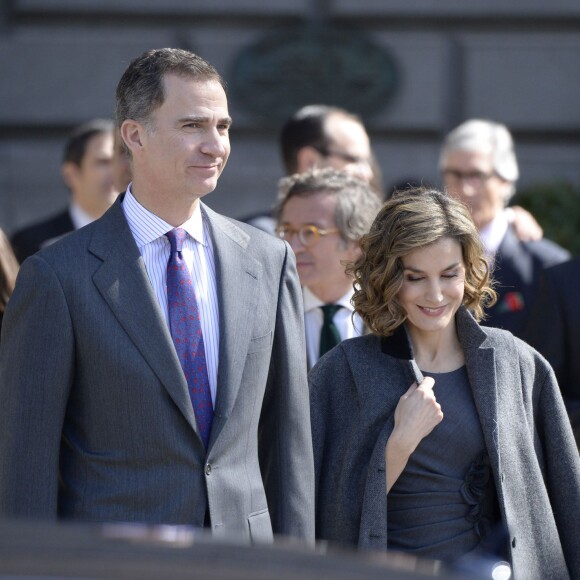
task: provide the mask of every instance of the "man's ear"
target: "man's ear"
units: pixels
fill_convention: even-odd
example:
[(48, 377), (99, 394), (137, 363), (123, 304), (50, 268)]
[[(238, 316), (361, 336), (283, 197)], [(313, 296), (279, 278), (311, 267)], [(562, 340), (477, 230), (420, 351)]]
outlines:
[(323, 165), (321, 163), (323, 159), (321, 153), (311, 146), (305, 146), (298, 150), (297, 155), (297, 164), (298, 172), (301, 173), (307, 171), (316, 167), (320, 167)]
[(121, 137), (129, 150), (134, 154), (142, 148), (145, 129), (141, 124), (133, 120), (127, 119), (123, 123), (120, 129)]
[(361, 254), (361, 251), (359, 243), (359, 242), (352, 241), (352, 240), (347, 243), (347, 248), (349, 256), (349, 260), (354, 261), (358, 259)]
[(64, 182), (68, 189), (72, 191), (75, 187), (80, 169), (78, 165), (70, 161), (64, 161), (61, 166), (61, 174)]

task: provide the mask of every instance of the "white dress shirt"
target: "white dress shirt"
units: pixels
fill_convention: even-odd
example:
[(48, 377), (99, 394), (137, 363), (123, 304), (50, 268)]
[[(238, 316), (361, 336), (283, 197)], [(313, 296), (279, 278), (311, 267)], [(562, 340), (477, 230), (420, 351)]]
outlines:
[[(85, 226), (94, 221), (94, 218), (82, 209), (75, 202), (71, 201), (68, 210), (74, 229), (77, 230)], [(54, 243), (70, 233), (70, 231), (55, 237), (50, 238), (41, 242), (38, 246), (42, 249)]]
[[(323, 323), (323, 313), (320, 307), (326, 304), (316, 296), (307, 288), (303, 286), (303, 293), (305, 317), (306, 347), (309, 368), (312, 368), (319, 358), (320, 340), (320, 336)], [(355, 290), (351, 290), (335, 303), (343, 307), (336, 312), (333, 319), (342, 340), (362, 335), (364, 331), (364, 325), (360, 317), (354, 313), (353, 306), (349, 303)]]
[(85, 211), (75, 202), (71, 200), (69, 207), (69, 214), (75, 230), (81, 229), (83, 227), (93, 222), (96, 219), (90, 215)]
[[(219, 318), (217, 289), (213, 248), (199, 204), (192, 217), (179, 227), (183, 228), (187, 233), (182, 250), (182, 256), (190, 272), (199, 309), (212, 401), (215, 407), (219, 348)], [(131, 231), (142, 256), (155, 294), (157, 298), (166, 322), (169, 328), (169, 321), (167, 299), (167, 265), (170, 255), (170, 243), (164, 234), (174, 227), (143, 207), (131, 193), (131, 185), (129, 185), (122, 206)]]
[(495, 216), (493, 220), (480, 231), (480, 237), (485, 249), (491, 264), (493, 264), (495, 256), (507, 232), (509, 224), (508, 215), (505, 211), (501, 211)]

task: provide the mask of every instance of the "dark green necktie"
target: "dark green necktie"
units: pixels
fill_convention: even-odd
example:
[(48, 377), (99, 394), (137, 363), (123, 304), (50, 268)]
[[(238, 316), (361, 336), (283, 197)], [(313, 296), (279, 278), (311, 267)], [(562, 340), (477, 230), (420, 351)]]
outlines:
[(323, 323), (320, 338), (320, 343), (319, 356), (321, 356), (332, 348), (340, 343), (341, 341), (340, 335), (336, 326), (334, 323), (333, 318), (336, 313), (341, 307), (340, 305), (332, 304), (328, 304), (321, 306), (323, 313)]

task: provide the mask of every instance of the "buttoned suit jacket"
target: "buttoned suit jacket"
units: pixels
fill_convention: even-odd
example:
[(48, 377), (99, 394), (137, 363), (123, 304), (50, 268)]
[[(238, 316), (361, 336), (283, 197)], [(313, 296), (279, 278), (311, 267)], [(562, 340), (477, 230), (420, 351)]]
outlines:
[[(509, 333), (499, 329), (480, 327), (465, 309), (461, 307), (456, 317), (459, 338), (464, 351), (466, 367), (495, 481), (502, 519), (509, 533), (511, 556), (515, 578), (531, 579), (580, 577), (580, 544), (578, 540), (577, 514), (580, 509), (580, 459), (552, 369), (539, 353)], [(391, 355), (406, 338), (401, 326), (393, 336), (385, 339), (372, 335), (346, 340), (323, 356), (309, 374), (316, 483), (316, 537), (330, 541), (358, 546), (362, 550), (387, 550), (387, 501), (385, 474), (385, 447), (394, 425), (394, 412), (400, 398), (414, 381), (409, 363)]]
[(269, 542), (273, 532), (307, 539), (313, 537), (313, 469), (305, 359), (302, 299), (290, 246), (262, 232), (219, 215), (202, 204), (214, 249), (219, 306), (220, 345), (214, 419), (207, 454), (200, 438), (185, 379), (164, 318), (146, 272), (145, 265), (127, 223), (119, 199), (102, 218), (25, 260), (4, 320), (0, 354), (0, 458), (0, 514), (4, 516), (203, 525), (207, 509), (213, 533)]
[(492, 276), (496, 283), (495, 289), (498, 293), (498, 301), (492, 306), (486, 310), (487, 317), (481, 324), (505, 329), (522, 339), (522, 337), (537, 295), (541, 271), (548, 267), (569, 260), (570, 256), (569, 252), (548, 239), (529, 242), (521, 242), (510, 225), (495, 256), (493, 267)]
[(47, 240), (55, 240), (64, 235), (74, 231), (74, 225), (70, 216), (69, 207), (54, 216), (43, 221), (33, 224), (22, 229), (15, 233), (10, 240), (17, 259), (21, 262), (38, 251)]

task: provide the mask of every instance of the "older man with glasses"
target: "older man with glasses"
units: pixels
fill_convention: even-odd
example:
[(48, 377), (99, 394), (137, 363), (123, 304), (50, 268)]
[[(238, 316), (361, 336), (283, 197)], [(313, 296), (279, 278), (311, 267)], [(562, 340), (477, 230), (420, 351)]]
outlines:
[(505, 328), (521, 338), (536, 294), (540, 273), (544, 268), (570, 259), (570, 253), (548, 239), (525, 241), (518, 238), (507, 203), (514, 192), (519, 173), (512, 136), (504, 125), (485, 120), (474, 119), (465, 122), (449, 133), (443, 144), (440, 157), (440, 167), (446, 189), (461, 200), (470, 208), (473, 219), (480, 233), (491, 263), (499, 297), (498, 302), (488, 310), (488, 317), (483, 324)]
[(307, 355), (309, 369), (326, 352), (342, 340), (362, 334), (364, 330), (362, 322), (358, 316), (354, 315), (350, 299), (353, 293), (352, 280), (345, 272), (345, 264), (355, 259), (359, 253), (358, 240), (369, 228), (381, 205), (380, 199), (367, 183), (345, 173), (331, 168), (313, 170), (283, 178), (279, 184), (279, 203), (277, 209), (277, 234), (289, 242), (296, 256), (297, 267), (304, 298)]

